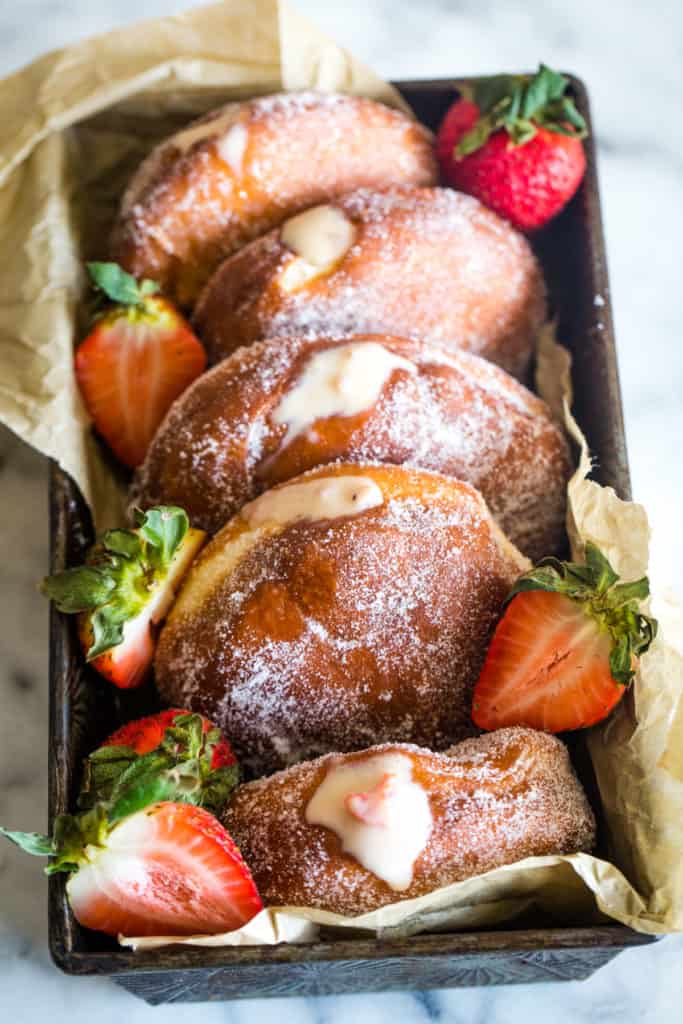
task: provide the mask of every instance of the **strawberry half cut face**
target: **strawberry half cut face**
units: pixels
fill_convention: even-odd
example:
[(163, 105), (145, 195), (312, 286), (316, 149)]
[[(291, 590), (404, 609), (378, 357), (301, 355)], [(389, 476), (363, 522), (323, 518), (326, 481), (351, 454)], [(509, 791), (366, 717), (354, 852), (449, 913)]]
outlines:
[(630, 583), (619, 583), (617, 574), (594, 545), (586, 545), (586, 564), (562, 563), (550, 558), (518, 579), (503, 616), (496, 629), (473, 696), (472, 718), (478, 727), (489, 730), (517, 724), (555, 733), (590, 726), (605, 718), (622, 697), (633, 676), (639, 657), (647, 650), (656, 634), (656, 622), (639, 611), (639, 604), (649, 593), (647, 578)]
[(176, 936), (227, 932), (241, 927), (262, 909), (262, 903), (250, 873), (238, 849), (223, 826), (206, 810), (184, 804), (162, 802), (128, 817), (112, 828), (103, 848), (87, 850), (88, 859), (68, 880), (67, 891), (75, 916), (83, 926), (112, 935), (124, 934), (130, 936), (163, 935)]
[(122, 463), (130, 467), (138, 466), (143, 460), (154, 434), (172, 403), (206, 368), (206, 353), (188, 323), (169, 301), (158, 295), (158, 284), (148, 280), (138, 282), (114, 263), (89, 263), (88, 270), (99, 296), (112, 303), (104, 314), (97, 318), (90, 333), (79, 346), (75, 358), (75, 373), (84, 402), (97, 430)]

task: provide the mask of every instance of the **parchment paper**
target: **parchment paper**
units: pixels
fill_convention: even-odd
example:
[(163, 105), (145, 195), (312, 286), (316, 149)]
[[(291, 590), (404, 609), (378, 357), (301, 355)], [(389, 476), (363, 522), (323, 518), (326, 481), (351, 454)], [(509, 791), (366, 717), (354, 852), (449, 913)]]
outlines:
[[(0, 243), (4, 257), (0, 270), (0, 418), (34, 447), (57, 460), (82, 488), (100, 527), (119, 520), (121, 487), (113, 464), (92, 437), (72, 373), (73, 345), (83, 327), (78, 318), (83, 286), (82, 260), (106, 255), (102, 249), (118, 198), (131, 171), (155, 142), (191, 118), (224, 101), (282, 89), (315, 88), (353, 92), (400, 104), (396, 92), (288, 7), (271, 0), (228, 0), (222, 3), (114, 32), (49, 55), (0, 83)], [(660, 621), (660, 635), (642, 662), (634, 686), (607, 723), (590, 731), (587, 740), (605, 810), (611, 862), (584, 855), (532, 858), (354, 919), (301, 908), (266, 909), (243, 929), (228, 935), (184, 939), (185, 944), (212, 945), (313, 941), (321, 928), (389, 936), (492, 925), (537, 908), (559, 921), (590, 923), (608, 916), (646, 933), (683, 930), (683, 613), (671, 599), (656, 597), (651, 608)], [(569, 485), (569, 532), (574, 555), (580, 557), (585, 539), (597, 542), (627, 580), (646, 572), (649, 534), (645, 510), (585, 478), (591, 466), (585, 442), (570, 413), (569, 358), (547, 330), (539, 342), (538, 386), (580, 446), (580, 465)], [(135, 949), (178, 942), (177, 938), (121, 939)]]

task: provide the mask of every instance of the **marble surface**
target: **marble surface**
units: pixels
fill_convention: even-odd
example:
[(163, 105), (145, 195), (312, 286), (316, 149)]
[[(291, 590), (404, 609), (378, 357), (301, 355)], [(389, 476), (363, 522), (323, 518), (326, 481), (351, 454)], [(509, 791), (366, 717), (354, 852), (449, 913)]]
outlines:
[[(682, 75), (683, 7), (673, 0), (623, 0), (619, 7), (583, 0), (567, 4), (552, 0), (423, 0), (418, 4), (403, 0), (299, 0), (299, 8), (387, 77), (435, 77), (534, 66), (539, 58), (583, 76), (591, 92), (599, 145), (602, 190), (634, 495), (647, 504), (654, 529), (652, 571), (656, 585), (670, 584), (683, 594), (683, 533), (680, 529), (683, 357), (679, 325), (683, 317), (679, 241), (683, 232), (680, 184), (683, 165)], [(40, 862), (21, 857), (5, 844), (0, 849), (0, 1018), (36, 1024), (40, 1021), (111, 1024), (125, 1016), (129, 1024), (160, 1019), (208, 1024), (276, 1021), (285, 1015), (293, 1024), (427, 1020), (507, 1022), (653, 1022), (669, 1024), (680, 1021), (683, 998), (683, 939), (671, 936), (653, 947), (623, 954), (588, 981), (561, 985), (301, 1000), (262, 1001), (153, 1010), (107, 981), (65, 978), (51, 965), (46, 947), (46, 886)], [(47, 725), (47, 610), (34, 585), (48, 563), (46, 472), (43, 460), (3, 430), (0, 440), (0, 819), (16, 828), (42, 828), (46, 819)], [(136, 18), (177, 12), (189, 5), (181, 0), (98, 0), (25, 0), (0, 5), (0, 76), (46, 50)]]

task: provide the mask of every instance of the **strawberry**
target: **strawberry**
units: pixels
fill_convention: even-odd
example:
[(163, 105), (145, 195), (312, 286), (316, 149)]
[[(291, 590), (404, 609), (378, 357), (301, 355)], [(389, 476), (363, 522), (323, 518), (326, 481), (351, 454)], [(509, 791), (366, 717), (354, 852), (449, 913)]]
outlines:
[[(161, 744), (167, 730), (174, 726), (179, 718), (191, 713), (182, 709), (167, 709), (149, 716), (125, 724), (105, 740), (101, 747), (122, 746), (129, 747), (139, 756), (157, 749)], [(221, 736), (213, 743), (210, 768), (214, 769), (234, 765), (237, 759), (227, 741)], [(214, 727), (208, 719), (201, 717), (202, 729), (205, 737)]]
[(478, 727), (489, 730), (520, 724), (554, 733), (587, 727), (605, 718), (622, 697), (634, 674), (639, 658), (649, 647), (657, 633), (657, 622), (639, 611), (639, 603), (649, 595), (648, 577), (622, 584), (605, 556), (590, 541), (585, 547), (586, 564), (562, 562), (550, 557), (517, 580), (493, 637), (480, 677), (474, 689), (472, 717)]
[(499, 76), (482, 80), (448, 110), (437, 135), (437, 153), (444, 178), (455, 188), (472, 195), (521, 230), (529, 232), (540, 228), (557, 215), (575, 193), (584, 175), (586, 162), (581, 139), (587, 135), (586, 123), (567, 94), (568, 79), (541, 64), (535, 76)]
[(187, 322), (169, 300), (158, 295), (159, 287), (154, 281), (144, 280), (139, 283), (116, 264), (95, 262), (87, 265), (95, 287), (115, 304), (98, 317), (91, 332), (78, 347), (75, 358), (75, 372), (83, 399), (96, 428), (119, 459), (127, 466), (134, 467), (140, 464), (158, 427), (172, 403), (206, 368), (206, 353)]
[(99, 542), (89, 551), (85, 565), (68, 569), (45, 579), (41, 585), (42, 592), (54, 601), (59, 610), (66, 613), (78, 613), (79, 638), (86, 658), (100, 674), (120, 688), (134, 688), (144, 681), (151, 666), (155, 645), (155, 628), (169, 611), (179, 584), (206, 538), (206, 533), (190, 528), (186, 513), (182, 509), (171, 506), (159, 506), (144, 512), (136, 512), (137, 528), (132, 530), (117, 529), (106, 531)]
[(120, 816), (132, 799), (137, 807), (162, 800), (172, 800), (196, 804), (215, 812), (220, 811), (239, 779), (239, 772), (233, 751), (219, 730), (203, 717), (183, 710), (171, 709), (127, 724), (113, 734), (95, 751), (89, 755), (84, 764), (83, 781), (78, 801), (79, 809), (88, 809), (98, 802), (115, 802)]
[(78, 817), (63, 816), (57, 820), (54, 839), (32, 833), (0, 832), (30, 854), (54, 856), (47, 873), (68, 871), (67, 893), (76, 919), (84, 926), (110, 935), (180, 935), (218, 933), (240, 928), (261, 910), (263, 905), (251, 875), (239, 851), (224, 827), (205, 809), (184, 803), (162, 800), (119, 818), (99, 804)]

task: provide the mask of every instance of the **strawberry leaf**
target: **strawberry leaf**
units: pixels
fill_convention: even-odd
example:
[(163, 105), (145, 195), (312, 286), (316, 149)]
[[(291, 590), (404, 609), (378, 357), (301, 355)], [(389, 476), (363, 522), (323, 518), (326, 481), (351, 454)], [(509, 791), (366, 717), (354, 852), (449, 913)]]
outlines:
[(102, 542), (105, 548), (109, 551), (123, 556), (130, 559), (139, 558), (142, 552), (142, 545), (140, 537), (134, 531), (119, 529), (106, 531), (102, 538)]
[(560, 74), (553, 71), (545, 65), (541, 64), (538, 71), (528, 83), (525, 89), (523, 102), (521, 108), (521, 116), (526, 119), (530, 119), (550, 103), (562, 97), (569, 83), (568, 79)]
[(223, 738), (217, 728), (205, 732), (201, 716), (189, 713), (176, 717), (173, 725), (166, 727), (161, 743), (151, 752), (140, 756), (131, 748), (124, 746), (101, 747), (88, 757), (85, 764), (83, 785), (79, 797), (79, 807), (86, 809), (101, 801), (109, 806), (109, 821), (117, 820), (154, 802), (166, 799), (197, 804), (217, 814), (240, 778), (236, 764), (215, 769), (211, 765), (214, 746)]
[(102, 604), (108, 600), (116, 586), (115, 582), (105, 571), (87, 566), (68, 569), (44, 579), (39, 586), (40, 591), (57, 605), (58, 610), (67, 613), (76, 613), (87, 610)]
[(0, 826), (0, 834), (8, 839), (25, 852), (37, 856), (47, 856), (52, 855), (54, 851), (52, 839), (49, 837), (40, 833), (33, 832), (11, 831)]
[(617, 573), (613, 569), (608, 560), (597, 547), (597, 546), (588, 540), (585, 545), (585, 554), (586, 564), (592, 572), (593, 578), (593, 585), (599, 594), (603, 593), (615, 584), (619, 578)]
[(87, 262), (87, 268), (95, 289), (101, 292), (111, 301), (122, 306), (144, 308), (144, 298), (161, 290), (156, 282), (145, 279), (139, 284), (133, 276), (122, 269), (118, 264), (111, 262)]
[(507, 75), (498, 75), (480, 79), (476, 84), (474, 90), (474, 101), (482, 112), (489, 112), (504, 99), (514, 97), (516, 93), (521, 93), (521, 86), (522, 80), (519, 76)]
[(456, 159), (461, 159), (481, 148), (494, 132), (502, 128), (507, 131), (513, 146), (524, 145), (536, 136), (539, 126), (554, 133), (581, 139), (588, 135), (586, 123), (570, 96), (565, 94), (570, 82), (565, 76), (542, 64), (534, 76), (519, 76), (503, 75), (480, 80), (474, 90), (474, 99), (481, 112), (478, 120), (459, 142), (454, 153)]
[(158, 506), (144, 512), (136, 511), (137, 530), (114, 529), (106, 531), (88, 554), (86, 565), (65, 570), (43, 580), (40, 589), (65, 613), (90, 612), (93, 641), (86, 655), (89, 661), (122, 642), (125, 623), (139, 614), (150, 599), (155, 586), (167, 573), (172, 559), (183, 541), (189, 528), (189, 520), (184, 510), (173, 506)]
[[(136, 520), (138, 524), (138, 535), (154, 549), (154, 558), (162, 567), (167, 567), (189, 528), (189, 520), (183, 509), (171, 506), (160, 506), (151, 509), (144, 513), (136, 510)], [(150, 560), (152, 556), (148, 553)]]
[(456, 158), (462, 158), (474, 152), (482, 147), (496, 128), (494, 121), (491, 117), (485, 117), (479, 119), (471, 130), (466, 133), (461, 139), (455, 149), (455, 154)]

